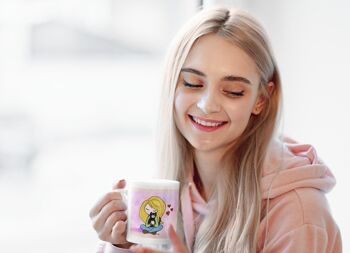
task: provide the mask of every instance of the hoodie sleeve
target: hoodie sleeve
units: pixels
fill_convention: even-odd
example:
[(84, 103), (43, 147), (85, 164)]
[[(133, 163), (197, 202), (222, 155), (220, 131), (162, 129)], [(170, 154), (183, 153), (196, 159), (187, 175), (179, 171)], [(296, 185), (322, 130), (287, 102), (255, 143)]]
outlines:
[(110, 243), (105, 242), (101, 242), (98, 249), (97, 253), (131, 253), (132, 251), (128, 249), (119, 248), (115, 246)]
[(336, 236), (332, 241), (328, 241), (333, 238), (328, 238), (327, 231), (323, 228), (310, 224), (306, 224), (285, 234), (280, 237), (275, 241), (270, 243), (266, 249), (262, 252), (267, 253), (296, 253), (294, 252), (303, 253), (340, 253), (342, 252), (340, 240), (340, 236)]

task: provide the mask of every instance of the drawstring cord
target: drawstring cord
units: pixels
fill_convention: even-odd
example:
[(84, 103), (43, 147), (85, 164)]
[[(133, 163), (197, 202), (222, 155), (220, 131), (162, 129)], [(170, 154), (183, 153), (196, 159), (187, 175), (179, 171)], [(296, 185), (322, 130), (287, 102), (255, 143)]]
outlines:
[(264, 242), (263, 246), (262, 253), (265, 253), (265, 248), (267, 243), (267, 239), (269, 227), (269, 210), (270, 194), (274, 180), (275, 180), (281, 170), (283, 162), (284, 157), (283, 155), (285, 146), (283, 144), (281, 151), (281, 155), (282, 159), (279, 167), (278, 168), (277, 172), (272, 179), (268, 189), (267, 197), (266, 210), (266, 224), (265, 235)]

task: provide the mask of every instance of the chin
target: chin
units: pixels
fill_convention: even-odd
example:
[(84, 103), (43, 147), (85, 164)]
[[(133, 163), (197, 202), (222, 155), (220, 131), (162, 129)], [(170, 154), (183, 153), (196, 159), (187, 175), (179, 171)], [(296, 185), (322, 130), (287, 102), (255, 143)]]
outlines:
[(191, 146), (196, 150), (203, 151), (209, 151), (216, 148), (218, 146), (216, 145), (215, 145), (214, 141), (204, 141), (198, 142), (198, 141), (196, 142), (190, 142)]

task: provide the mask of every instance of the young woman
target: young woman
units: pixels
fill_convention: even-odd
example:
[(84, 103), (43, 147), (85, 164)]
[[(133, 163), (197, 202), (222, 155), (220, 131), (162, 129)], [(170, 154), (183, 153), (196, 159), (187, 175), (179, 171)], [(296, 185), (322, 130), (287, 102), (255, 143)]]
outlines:
[[(341, 252), (341, 239), (339, 230), (330, 212), (325, 195), (336, 183), (331, 171), (319, 159), (312, 145), (300, 144), (286, 137), (278, 137), (277, 130), (281, 101), (281, 85), (279, 73), (266, 34), (258, 22), (244, 12), (221, 7), (201, 11), (181, 30), (175, 39), (169, 53), (162, 95), (160, 145), (161, 177), (179, 180), (181, 184), (181, 218), (177, 233), (171, 228), (169, 233), (173, 246), (173, 252), (182, 253), (188, 252), (291, 253), (301, 252), (314, 253), (328, 252), (336, 253)], [(104, 195), (89, 213), (100, 239), (106, 242), (99, 252), (160, 252), (154, 250), (133, 246), (125, 240), (126, 215), (120, 194), (112, 191)], [(114, 188), (125, 188), (126, 181), (119, 181)]]

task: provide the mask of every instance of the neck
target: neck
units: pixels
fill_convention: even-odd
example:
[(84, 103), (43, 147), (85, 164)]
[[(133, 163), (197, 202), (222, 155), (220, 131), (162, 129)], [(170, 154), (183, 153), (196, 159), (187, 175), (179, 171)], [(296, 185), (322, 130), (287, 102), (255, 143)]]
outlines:
[(194, 173), (194, 181), (199, 191), (203, 198), (207, 201), (213, 190), (216, 183), (217, 177), (219, 171), (222, 166), (221, 162), (222, 160), (222, 153), (206, 152), (196, 150), (194, 154), (194, 160), (195, 164)]

